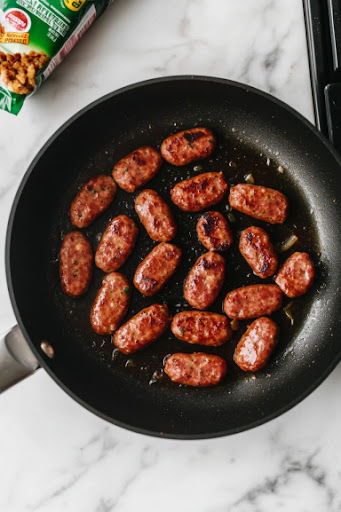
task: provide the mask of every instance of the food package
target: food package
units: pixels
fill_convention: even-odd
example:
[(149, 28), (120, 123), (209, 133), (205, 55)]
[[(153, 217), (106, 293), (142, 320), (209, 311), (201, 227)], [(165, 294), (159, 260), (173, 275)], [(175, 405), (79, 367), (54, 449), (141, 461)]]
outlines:
[(108, 5), (109, 0), (0, 0), (0, 109), (15, 114), (19, 112), (27, 96), (33, 93), (71, 50), (82, 36)]

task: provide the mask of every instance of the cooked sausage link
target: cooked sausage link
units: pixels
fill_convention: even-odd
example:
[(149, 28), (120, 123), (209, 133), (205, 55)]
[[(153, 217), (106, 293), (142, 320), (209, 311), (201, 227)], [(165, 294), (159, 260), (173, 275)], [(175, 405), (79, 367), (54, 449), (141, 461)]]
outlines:
[(224, 301), (223, 308), (226, 315), (230, 318), (247, 319), (259, 317), (265, 315), (269, 315), (280, 308), (282, 301), (282, 294), (280, 289), (275, 285), (269, 285), (252, 285), (235, 289), (227, 294)]
[(208, 172), (195, 176), (190, 179), (182, 181), (176, 184), (171, 191), (171, 199), (181, 210), (196, 212), (212, 206), (222, 200), (228, 189), (228, 185), (222, 172)]
[(214, 211), (209, 211), (201, 215), (197, 223), (196, 229), (199, 241), (209, 250), (226, 251), (231, 246), (233, 238), (231, 228), (228, 222), (221, 213)]
[(145, 347), (162, 335), (166, 330), (170, 321), (170, 317), (167, 305), (154, 304), (142, 310), (120, 327), (113, 336), (113, 343), (120, 351), (126, 354), (132, 353)]
[(182, 252), (177, 246), (167, 243), (160, 243), (150, 252), (138, 266), (135, 272), (134, 279), (134, 285), (144, 296), (151, 296), (158, 292), (172, 276), (180, 262)]
[(105, 272), (111, 272), (121, 267), (130, 255), (134, 247), (138, 233), (138, 229), (134, 221), (126, 215), (120, 215), (109, 222), (96, 250), (95, 259), (96, 266)]
[(261, 278), (266, 278), (273, 275), (276, 271), (278, 264), (278, 259), (271, 242), (269, 236), (261, 227), (252, 226), (242, 231), (239, 242), (239, 248), (242, 255), (248, 263), (256, 275)]
[(70, 211), (70, 218), (73, 225), (80, 228), (84, 228), (90, 225), (103, 211), (107, 209), (113, 200), (116, 193), (117, 187), (115, 183), (110, 176), (103, 175), (99, 175), (86, 183), (77, 194), (71, 204)]
[(155, 190), (146, 189), (139, 194), (135, 200), (135, 209), (141, 222), (142, 223), (151, 239), (160, 242), (167, 242), (173, 239), (176, 233), (176, 225), (171, 210), (167, 204)]
[(83, 233), (75, 231), (67, 234), (62, 243), (59, 256), (59, 269), (61, 286), (64, 293), (72, 297), (80, 296), (86, 292), (90, 283), (92, 275), (93, 257), (92, 249), (90, 243)]
[(168, 137), (162, 142), (160, 149), (163, 158), (169, 163), (176, 166), (180, 166), (185, 165), (197, 160), (203, 159), (211, 155), (215, 147), (216, 143), (215, 138), (211, 130), (207, 128), (192, 128), (194, 129), (185, 130)]
[(192, 344), (200, 344), (208, 346), (219, 346), (225, 343), (230, 338), (232, 331), (230, 327), (230, 323), (226, 316), (219, 314), (206, 311), (184, 311), (174, 315), (171, 325), (171, 331), (177, 338)]
[(140, 147), (121, 159), (114, 167), (112, 172), (115, 180), (119, 187), (128, 192), (134, 192), (153, 178), (160, 168), (162, 162), (160, 154), (153, 148), (149, 146)]
[(172, 355), (166, 360), (164, 371), (173, 382), (179, 383), (191, 386), (203, 387), (204, 386), (211, 386), (219, 384), (225, 376), (227, 372), (227, 366), (225, 360), (218, 356), (199, 352), (190, 354), (184, 353), (176, 353)]
[(225, 260), (221, 255), (213, 251), (209, 251), (198, 258), (187, 276), (184, 286), (184, 297), (189, 304), (197, 309), (203, 310), (208, 308), (216, 299), (223, 285), (225, 274)]
[(91, 309), (90, 318), (91, 325), (94, 331), (101, 335), (110, 334), (118, 328), (123, 318), (127, 312), (131, 293), (129, 282), (125, 276), (119, 273), (113, 272), (104, 277), (102, 284)]
[(234, 353), (234, 362), (244, 371), (256, 371), (260, 369), (265, 365), (277, 343), (278, 333), (278, 328), (277, 324), (267, 317), (261, 317), (252, 322), (248, 327), (246, 331), (238, 343)]
[(278, 191), (267, 187), (248, 184), (239, 184), (230, 188), (229, 200), (230, 206), (235, 209), (250, 216), (272, 224), (281, 224), (286, 220), (288, 211), (288, 201), (285, 195)]
[(285, 262), (280, 269), (275, 279), (276, 284), (280, 287), (284, 294), (291, 298), (299, 296), (307, 292), (313, 282), (315, 275), (314, 265), (308, 253), (294, 252)]

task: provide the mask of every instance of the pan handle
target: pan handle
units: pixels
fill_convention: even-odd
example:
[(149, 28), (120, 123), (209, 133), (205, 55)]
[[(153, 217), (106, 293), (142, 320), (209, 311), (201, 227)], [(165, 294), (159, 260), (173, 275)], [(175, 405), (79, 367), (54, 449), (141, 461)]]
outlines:
[(40, 367), (37, 360), (28, 345), (23, 335), (18, 326), (14, 326), (0, 341), (0, 393), (23, 379), (31, 374)]

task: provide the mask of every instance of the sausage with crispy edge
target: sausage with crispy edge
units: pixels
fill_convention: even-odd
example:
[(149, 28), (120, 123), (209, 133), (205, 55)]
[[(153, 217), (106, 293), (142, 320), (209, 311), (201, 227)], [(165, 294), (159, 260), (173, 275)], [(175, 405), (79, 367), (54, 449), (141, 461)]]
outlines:
[(75, 231), (67, 234), (62, 243), (59, 256), (59, 269), (61, 286), (64, 293), (72, 297), (80, 296), (86, 292), (90, 283), (92, 275), (93, 257), (92, 249), (90, 243), (83, 233)]
[(162, 162), (160, 154), (153, 148), (149, 146), (140, 147), (121, 159), (114, 167), (112, 171), (114, 179), (119, 186), (121, 188), (127, 192), (134, 192), (153, 178), (160, 168)]
[(98, 245), (95, 256), (95, 265), (105, 272), (111, 272), (116, 270), (123, 265), (131, 253), (134, 247), (138, 233), (138, 229), (134, 221), (126, 215), (121, 215), (112, 219), (107, 226), (105, 231)]
[(198, 258), (188, 274), (184, 286), (184, 297), (189, 304), (197, 309), (201, 310), (206, 309), (214, 302), (222, 287), (225, 275), (225, 260), (221, 255), (213, 251), (209, 251)]
[(267, 317), (261, 317), (252, 322), (248, 327), (246, 331), (238, 343), (234, 353), (234, 362), (244, 371), (256, 371), (260, 369), (265, 365), (277, 343), (278, 333), (278, 327), (276, 323)]
[(278, 264), (278, 259), (271, 242), (269, 236), (266, 231), (259, 227), (252, 226), (242, 231), (239, 242), (239, 248), (241, 253), (256, 275), (261, 278), (266, 278), (273, 275), (276, 271)]
[(228, 185), (222, 172), (206, 172), (208, 173), (203, 173), (186, 180), (179, 182), (172, 188), (170, 193), (172, 202), (182, 210), (196, 212), (209, 207), (221, 201), (228, 189)]
[(102, 212), (108, 208), (115, 196), (117, 188), (115, 183), (110, 176), (102, 175), (98, 175), (86, 183), (77, 194), (73, 200), (70, 207), (70, 218), (73, 225), (79, 228), (84, 228), (90, 225)]
[(226, 218), (221, 213), (214, 211), (210, 211), (202, 214), (197, 222), (196, 229), (199, 241), (209, 250), (226, 251), (231, 246), (233, 238), (231, 228)]
[(230, 188), (229, 201), (231, 207), (245, 214), (272, 224), (281, 224), (286, 220), (288, 211), (288, 201), (285, 195), (278, 191), (271, 188), (249, 184), (239, 184)]
[(228, 318), (224, 315), (206, 311), (184, 311), (174, 315), (171, 325), (171, 332), (180, 340), (193, 344), (200, 344), (208, 346), (219, 346), (225, 343), (230, 337), (232, 332)]
[(270, 314), (279, 309), (282, 303), (282, 295), (281, 291), (276, 285), (266, 284), (260, 284), (258, 285), (252, 285), (239, 288), (232, 291), (227, 294), (224, 301), (223, 308), (225, 313), (229, 318), (248, 319)]
[(167, 243), (160, 243), (150, 252), (138, 266), (135, 272), (134, 279), (134, 285), (143, 295), (148, 296), (154, 295), (156, 293), (164, 286), (174, 273), (181, 260), (182, 251), (175, 245)]
[(145, 189), (135, 198), (135, 209), (141, 222), (142, 223), (151, 239), (160, 242), (168, 242), (174, 238), (176, 233), (176, 225), (171, 210), (167, 204), (156, 191), (149, 189)]
[(211, 386), (219, 384), (225, 376), (227, 372), (227, 366), (225, 360), (218, 356), (199, 352), (190, 354), (186, 353), (176, 353), (170, 356), (166, 361), (164, 369), (169, 378), (174, 382), (197, 387)]
[(306, 293), (313, 282), (315, 274), (314, 265), (310, 257), (307, 253), (299, 252), (294, 252), (285, 262), (280, 269), (275, 279), (276, 283), (287, 296), (293, 298)]
[(154, 304), (139, 312), (119, 328), (113, 336), (113, 343), (120, 351), (126, 354), (132, 353), (145, 347), (149, 344), (154, 341), (164, 333), (169, 325), (170, 319), (168, 308), (166, 305)]
[(211, 155), (215, 147), (216, 143), (215, 138), (211, 130), (207, 128), (192, 128), (194, 129), (185, 130), (168, 137), (162, 142), (160, 149), (163, 158), (169, 163), (176, 166), (180, 166), (185, 165), (197, 160), (203, 159)]
[(129, 282), (125, 276), (119, 273), (113, 272), (104, 277), (101, 288), (98, 292), (92, 307), (91, 309), (90, 318), (91, 326), (96, 333), (101, 335), (110, 334), (118, 328), (127, 311), (131, 294)]

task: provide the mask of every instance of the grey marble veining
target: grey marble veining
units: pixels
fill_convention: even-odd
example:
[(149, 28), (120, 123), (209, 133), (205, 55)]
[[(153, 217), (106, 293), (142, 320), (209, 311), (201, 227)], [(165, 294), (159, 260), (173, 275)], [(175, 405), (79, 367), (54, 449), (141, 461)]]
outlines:
[[(327, 381), (302, 403), (281, 417), (257, 429), (227, 438), (188, 442), (154, 439), (131, 433), (110, 425), (90, 414), (73, 401), (42, 371), (0, 396), (0, 512), (126, 512), (139, 511), (254, 512), (281, 510), (291, 512), (336, 512), (341, 510), (341, 418), (340, 405), (341, 369), (337, 367)], [(157, 0), (116, 0), (36, 95), (29, 100), (18, 117), (0, 114), (0, 230), (0, 249), (3, 253), (6, 222), (15, 192), (28, 164), (45, 141), (65, 120), (85, 105), (111, 90), (133, 82), (158, 76), (177, 74), (206, 74), (240, 80), (269, 92), (290, 104), (309, 119), (313, 118), (302, 6), (300, 0), (179, 0), (172, 2)], [(7, 293), (3, 263), (0, 267), (0, 325), (4, 331), (15, 321)]]

